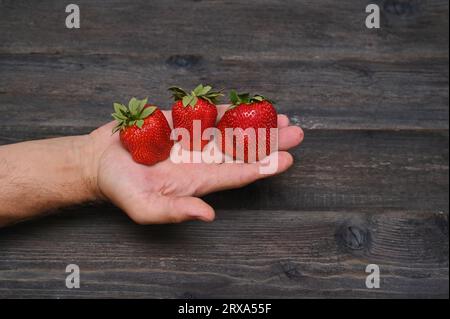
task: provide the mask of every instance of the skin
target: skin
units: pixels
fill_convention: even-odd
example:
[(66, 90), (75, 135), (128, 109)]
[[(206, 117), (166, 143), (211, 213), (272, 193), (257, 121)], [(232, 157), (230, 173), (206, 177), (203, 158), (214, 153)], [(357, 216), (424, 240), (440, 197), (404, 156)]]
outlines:
[[(0, 226), (5, 226), (45, 214), (62, 207), (95, 201), (109, 200), (124, 211), (133, 220), (139, 224), (177, 223), (190, 220), (213, 221), (215, 216), (214, 209), (198, 197), (217, 191), (242, 187), (259, 179), (269, 177), (259, 173), (259, 163), (183, 164), (174, 164), (169, 159), (152, 166), (146, 166), (135, 163), (128, 152), (121, 146), (118, 134), (110, 135), (115, 123), (111, 122), (86, 135), (33, 141), (0, 146)], [(300, 144), (303, 139), (303, 131), (298, 126), (290, 126), (288, 118), (283, 115), (278, 115), (279, 141), (279, 151), (271, 156), (278, 156), (278, 170), (273, 175), (282, 173), (292, 165), (294, 158), (286, 151)], [(218, 106), (219, 118), (224, 114), (227, 105)], [(171, 112), (164, 111), (167, 120), (172, 125)]]

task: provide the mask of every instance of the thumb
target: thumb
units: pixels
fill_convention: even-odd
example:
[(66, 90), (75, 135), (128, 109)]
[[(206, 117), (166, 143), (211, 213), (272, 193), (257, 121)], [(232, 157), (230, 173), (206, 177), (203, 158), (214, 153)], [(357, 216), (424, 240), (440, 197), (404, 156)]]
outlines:
[(154, 224), (177, 223), (192, 220), (201, 220), (207, 222), (213, 221), (215, 216), (214, 209), (209, 205), (199, 198), (187, 196), (185, 197), (181, 197), (157, 195), (150, 195), (152, 196), (145, 201), (147, 202), (138, 209), (129, 214), (133, 220), (140, 224)]

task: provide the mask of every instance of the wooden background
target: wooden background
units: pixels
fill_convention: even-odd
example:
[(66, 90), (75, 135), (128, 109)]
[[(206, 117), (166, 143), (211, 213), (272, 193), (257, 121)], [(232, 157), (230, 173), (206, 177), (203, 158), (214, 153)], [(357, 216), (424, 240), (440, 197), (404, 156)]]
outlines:
[[(112, 101), (126, 100), (131, 96), (152, 96), (154, 103), (169, 107), (167, 87), (176, 84), (187, 88), (201, 82), (262, 93), (277, 100), (279, 111), (288, 114), (292, 122), (305, 127), (305, 144), (294, 150), (295, 166), (282, 176), (256, 183), (241, 190), (227, 191), (205, 197), (217, 210), (217, 221), (210, 225), (194, 222), (180, 225), (137, 226), (113, 205), (73, 207), (58, 215), (0, 230), (0, 297), (144, 297), (169, 298), (252, 297), (445, 297), (449, 297), (449, 111), (448, 0), (371, 0), (332, 0), (296, 1), (292, 0), (130, 1), (76, 0), (81, 9), (81, 30), (65, 29), (65, 1), (0, 0), (0, 144), (56, 136), (86, 133), (110, 119)], [(381, 9), (381, 30), (368, 30), (364, 25), (366, 4), (377, 3)], [(65, 266), (73, 262), (81, 267), (81, 289), (65, 288)], [(381, 270), (381, 289), (365, 288), (365, 265), (377, 263)]]

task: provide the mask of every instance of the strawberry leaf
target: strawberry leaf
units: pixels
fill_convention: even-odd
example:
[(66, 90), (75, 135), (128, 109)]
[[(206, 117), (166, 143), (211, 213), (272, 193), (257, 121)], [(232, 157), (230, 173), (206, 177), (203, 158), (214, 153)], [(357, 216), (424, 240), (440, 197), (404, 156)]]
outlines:
[(212, 99), (209, 98), (205, 96), (202, 96), (201, 98), (207, 101), (212, 104), (215, 104)]
[(113, 103), (113, 106), (116, 114), (124, 114), (127, 110), (126, 106), (122, 105), (124, 104), (117, 103)]
[(127, 120), (127, 119), (124, 115), (115, 113), (114, 113), (112, 114), (111, 114), (113, 118), (117, 120), (119, 122)]
[(181, 100), (187, 95), (189, 95), (184, 90), (178, 87), (170, 87), (168, 90), (172, 92), (172, 97), (173, 97), (175, 101)]
[(202, 84), (199, 85), (193, 90), (192, 94), (196, 96), (202, 95), (201, 94), (204, 88)]
[(232, 104), (232, 108), (233, 108), (241, 104), (248, 104), (258, 102), (267, 101), (273, 104), (274, 104), (274, 102), (261, 95), (255, 95), (251, 97), (249, 93), (243, 93), (239, 94), (234, 90), (233, 89), (230, 93), (230, 100)]
[(236, 91), (235, 90), (231, 90), (229, 96), (230, 96), (230, 100), (233, 105), (235, 105), (239, 103), (239, 97)]
[(117, 125), (112, 131), (113, 134), (122, 129), (124, 127), (121, 125)]
[(184, 97), (183, 96), (182, 103), (185, 108), (186, 107), (190, 104), (194, 97), (193, 95), (188, 95)]
[(181, 100), (184, 107), (190, 106), (194, 107), (198, 102), (198, 98), (202, 98), (212, 104), (217, 104), (220, 96), (224, 96), (221, 91), (215, 91), (217, 92), (212, 91), (212, 86), (208, 85), (205, 86), (200, 84), (189, 94), (184, 90), (178, 87), (170, 87), (169, 89), (172, 93), (173, 98), (177, 101)]
[(144, 124), (144, 120), (137, 120), (136, 123), (137, 127), (141, 129)]
[(140, 119), (144, 119), (151, 115), (157, 108), (154, 106), (150, 106), (152, 107), (148, 107), (143, 110), (140, 115)]
[(198, 101), (198, 97), (197, 96), (193, 96), (192, 99), (189, 104), (191, 107), (195, 107), (195, 105), (196, 105)]
[(210, 92), (212, 88), (211, 86), (207, 86), (203, 87), (203, 89), (200, 93), (200, 95), (203, 95), (201, 96), (208, 94), (208, 92)]
[(142, 100), (138, 100), (139, 103), (138, 112), (140, 115), (143, 110), (146, 104), (147, 104), (148, 98), (146, 98)]
[(135, 116), (138, 115), (138, 110), (140, 105), (139, 101), (135, 98), (134, 97), (129, 101), (129, 105), (128, 107), (131, 114), (131, 115)]
[(238, 95), (241, 103), (249, 103), (250, 101), (250, 94), (248, 93), (243, 93)]
[(113, 103), (115, 113), (111, 114), (113, 118), (117, 121), (117, 126), (113, 129), (113, 133), (130, 126), (137, 125), (140, 129), (145, 124), (144, 120), (154, 112), (158, 108), (155, 106), (148, 106), (148, 98), (140, 100), (134, 97), (129, 100), (128, 107), (124, 105), (119, 103)]

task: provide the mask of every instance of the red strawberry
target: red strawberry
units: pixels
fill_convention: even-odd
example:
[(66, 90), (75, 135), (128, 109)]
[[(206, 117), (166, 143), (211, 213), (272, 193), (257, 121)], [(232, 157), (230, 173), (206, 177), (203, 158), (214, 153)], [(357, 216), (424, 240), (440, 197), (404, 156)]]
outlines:
[(147, 165), (151, 165), (164, 160), (169, 157), (173, 142), (170, 138), (171, 133), (171, 129), (164, 115), (158, 108), (147, 103), (147, 99), (139, 100), (132, 98), (129, 102), (128, 108), (124, 104), (114, 103), (115, 113), (111, 114), (118, 122), (117, 126), (114, 128), (113, 133), (120, 131), (120, 139), (124, 147), (131, 153), (132, 157), (136, 162)]
[(172, 113), (174, 128), (186, 128), (190, 135), (190, 145), (182, 142), (183, 148), (191, 150), (202, 150), (209, 141), (201, 139), (202, 135), (198, 136), (194, 136), (193, 123), (194, 120), (199, 120), (201, 125), (201, 134), (203, 134), (204, 130), (211, 127), (215, 127), (217, 112), (216, 104), (219, 97), (223, 95), (220, 91), (212, 91), (212, 86), (204, 86), (200, 84), (189, 94), (180, 88), (174, 87), (169, 88), (176, 102), (173, 104)]
[[(248, 93), (238, 94), (233, 90), (230, 94), (230, 99), (232, 104), (218, 123), (217, 127), (220, 131), (222, 136), (221, 144), (221, 148), (223, 152), (238, 159), (248, 162), (258, 161), (271, 153), (271, 147), (276, 149), (276, 134), (271, 134), (270, 128), (277, 128), (277, 112), (273, 106), (273, 102), (260, 95), (254, 95), (252, 98)], [(259, 136), (258, 128), (265, 128), (265, 136)], [(227, 129), (236, 129), (233, 136)], [(265, 143), (265, 148), (261, 145), (261, 141)]]

